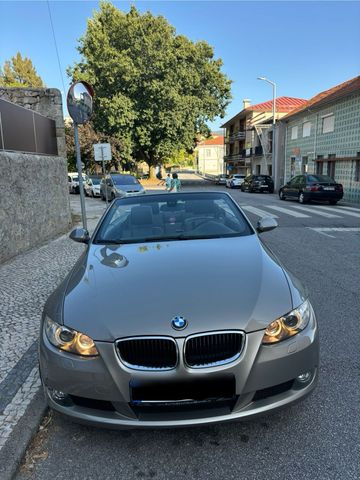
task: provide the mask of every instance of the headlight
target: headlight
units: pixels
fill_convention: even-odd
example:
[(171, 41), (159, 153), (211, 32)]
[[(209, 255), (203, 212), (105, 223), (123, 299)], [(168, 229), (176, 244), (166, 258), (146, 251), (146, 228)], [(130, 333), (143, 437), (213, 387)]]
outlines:
[(75, 354), (85, 356), (95, 356), (99, 355), (93, 340), (88, 336), (52, 321), (47, 315), (44, 322), (44, 329), (47, 337), (51, 344), (60, 349)]
[(295, 335), (304, 329), (308, 325), (312, 312), (312, 308), (310, 303), (307, 299), (302, 305), (285, 315), (272, 322), (265, 331), (262, 343), (265, 344), (271, 344), (279, 342)]

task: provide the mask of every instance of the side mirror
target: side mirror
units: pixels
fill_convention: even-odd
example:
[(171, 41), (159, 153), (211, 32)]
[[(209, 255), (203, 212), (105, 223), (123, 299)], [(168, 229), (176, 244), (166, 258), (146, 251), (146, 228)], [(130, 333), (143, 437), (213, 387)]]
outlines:
[(266, 232), (275, 229), (278, 225), (277, 221), (274, 218), (270, 217), (264, 217), (259, 220), (257, 224), (257, 228), (256, 229), (258, 233), (261, 233)]
[(76, 228), (70, 233), (69, 237), (76, 242), (88, 244), (90, 237), (88, 231), (83, 228)]

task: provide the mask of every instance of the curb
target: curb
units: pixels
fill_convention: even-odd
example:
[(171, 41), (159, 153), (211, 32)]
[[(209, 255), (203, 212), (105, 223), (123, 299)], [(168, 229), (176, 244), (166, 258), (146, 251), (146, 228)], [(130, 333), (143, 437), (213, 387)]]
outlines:
[(0, 478), (3, 480), (9, 480), (13, 479), (19, 467), (27, 449), (31, 441), (38, 430), (39, 426), (46, 411), (47, 407), (43, 394), (42, 388), (40, 386), (39, 389), (35, 396), (28, 406), (24, 414), (18, 422), (4, 446), (0, 451)]

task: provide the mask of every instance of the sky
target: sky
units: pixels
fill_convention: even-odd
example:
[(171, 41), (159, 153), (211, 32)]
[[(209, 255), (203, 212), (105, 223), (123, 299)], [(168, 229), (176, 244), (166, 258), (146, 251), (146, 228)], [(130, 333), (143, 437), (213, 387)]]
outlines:
[[(194, 41), (204, 40), (214, 47), (215, 57), (223, 60), (223, 72), (233, 81), (232, 88), (233, 99), (227, 110), (225, 119), (229, 119), (242, 109), (242, 99), (249, 98), (253, 104), (272, 99), (272, 87), (267, 83), (256, 79), (260, 76), (264, 76), (277, 83), (277, 96), (290, 96), (308, 99), (320, 92), (360, 74), (360, 2), (332, 1), (311, 2), (279, 1), (180, 1), (112, 1), (120, 10), (128, 11), (132, 3), (141, 11), (150, 11), (155, 15), (162, 15), (182, 34)], [(77, 49), (78, 40), (85, 32), (87, 20), (100, 3), (93, 1), (0, 1), (0, 66), (18, 52), (31, 59), (38, 73), (48, 87), (56, 88), (68, 90), (69, 80), (65, 72), (67, 67), (80, 59)], [(50, 7), (61, 66), (60, 74), (49, 14)], [(217, 131), (224, 120), (218, 118), (209, 126)]]

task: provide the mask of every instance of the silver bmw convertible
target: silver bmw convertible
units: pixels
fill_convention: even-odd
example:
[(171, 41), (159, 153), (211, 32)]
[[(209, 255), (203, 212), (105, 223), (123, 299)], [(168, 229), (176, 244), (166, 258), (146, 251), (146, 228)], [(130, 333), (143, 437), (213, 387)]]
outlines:
[(313, 390), (317, 382), (319, 344), (316, 318), (306, 290), (279, 262), (261, 240), (259, 235), (278, 226), (273, 218), (262, 218), (255, 229), (229, 194), (216, 192), (159, 194), (115, 199), (104, 214), (91, 238), (84, 229), (76, 229), (70, 235), (73, 240), (86, 243), (86, 249), (70, 273), (46, 302), (42, 319), (39, 354), (41, 379), (48, 405), (80, 422), (109, 427), (169, 427), (207, 424), (248, 418), (260, 414), (264, 415), (302, 399)]

